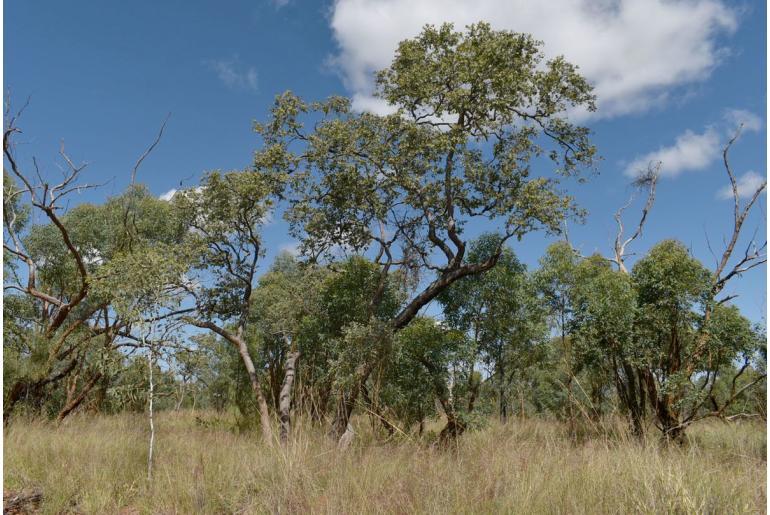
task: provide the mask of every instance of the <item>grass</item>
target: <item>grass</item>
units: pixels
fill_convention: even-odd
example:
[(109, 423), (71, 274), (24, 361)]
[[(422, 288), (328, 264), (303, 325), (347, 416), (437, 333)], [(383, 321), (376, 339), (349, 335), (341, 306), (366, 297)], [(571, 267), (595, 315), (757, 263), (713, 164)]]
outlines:
[[(45, 421), (15, 420), (4, 432), (4, 491), (35, 489), (43, 491), (42, 513), (538, 513), (764, 513), (766, 505), (766, 433), (764, 423), (750, 422), (729, 425), (713, 422), (690, 428), (691, 445), (683, 449), (633, 442), (621, 432), (605, 432), (572, 444), (560, 423), (537, 420), (514, 421), (465, 434), (454, 450), (442, 450), (410, 438), (384, 444), (371, 437), (364, 419), (358, 420), (360, 434), (353, 449), (340, 453), (319, 429), (299, 429), (287, 450), (261, 443), (255, 434), (236, 434), (223, 425), (201, 425), (194, 414), (165, 412), (158, 415), (153, 482), (146, 481), (147, 423), (141, 415), (76, 416), (58, 428)], [(213, 413), (198, 415), (212, 420)]]

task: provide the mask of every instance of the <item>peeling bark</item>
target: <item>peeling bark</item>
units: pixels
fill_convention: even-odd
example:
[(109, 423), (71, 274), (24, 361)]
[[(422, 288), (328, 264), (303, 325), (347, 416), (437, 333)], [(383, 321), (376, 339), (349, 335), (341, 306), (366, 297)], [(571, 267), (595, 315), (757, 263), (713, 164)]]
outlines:
[(298, 351), (288, 353), (286, 358), (284, 379), (280, 393), (279, 405), (280, 413), (280, 440), (282, 444), (286, 445), (291, 429), (291, 409), (293, 385), (296, 373), (296, 363), (301, 354)]

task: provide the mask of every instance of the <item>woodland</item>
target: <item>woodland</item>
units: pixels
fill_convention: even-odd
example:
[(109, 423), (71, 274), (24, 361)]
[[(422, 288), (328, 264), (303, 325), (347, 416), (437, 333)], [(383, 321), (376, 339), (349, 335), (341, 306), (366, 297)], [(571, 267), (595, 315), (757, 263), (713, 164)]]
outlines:
[[(6, 500), (49, 512), (298, 512), (593, 512), (721, 512), (765, 510), (766, 327), (740, 313), (730, 283), (766, 263), (766, 246), (745, 220), (762, 206), (766, 181), (747, 197), (740, 195), (729, 157), (740, 140), (740, 126), (723, 148), (724, 180), (734, 194), (725, 216), (731, 227), (712, 267), (698, 260), (681, 240), (650, 241), (646, 253), (635, 252), (655, 207), (662, 162), (652, 162), (633, 179), (631, 198), (617, 198), (615, 241), (604, 252), (584, 256), (565, 230), (587, 214), (568, 193), (568, 185), (593, 181), (601, 152), (576, 113), (596, 110), (591, 84), (565, 58), (544, 59), (542, 43), (525, 34), (496, 30), (480, 22), (460, 32), (450, 25), (426, 26), (418, 37), (401, 42), (390, 66), (376, 74), (377, 96), (395, 108), (389, 116), (355, 111), (346, 96), (307, 101), (288, 91), (276, 98), (268, 118), (253, 125), (258, 142), (248, 169), (207, 171), (199, 183), (160, 200), (141, 181), (141, 164), (162, 141), (165, 124), (131, 171), (127, 189), (98, 203), (76, 203), (76, 193), (100, 187), (80, 180), (84, 168), (60, 148), (65, 173), (54, 181), (16, 145), (23, 128), (23, 110), (6, 105), (4, 139), (3, 415)], [(581, 477), (543, 487), (552, 492), (606, 482), (601, 500), (522, 494), (506, 501), (502, 483), (521, 482), (524, 456), (557, 478), (559, 467)], [(266, 263), (262, 232), (273, 216), (285, 218), (299, 247)], [(531, 232), (551, 235), (553, 241), (534, 267), (516, 257)], [(115, 481), (65, 478), (93, 460), (112, 473)], [(475, 497), (459, 497), (464, 474), (487, 487)], [(439, 499), (419, 488), (436, 474), (430, 491), (448, 489)], [(697, 473), (701, 467), (718, 470), (714, 480)], [(182, 476), (193, 491), (171, 482)], [(750, 459), (753, 475), (739, 475)]]

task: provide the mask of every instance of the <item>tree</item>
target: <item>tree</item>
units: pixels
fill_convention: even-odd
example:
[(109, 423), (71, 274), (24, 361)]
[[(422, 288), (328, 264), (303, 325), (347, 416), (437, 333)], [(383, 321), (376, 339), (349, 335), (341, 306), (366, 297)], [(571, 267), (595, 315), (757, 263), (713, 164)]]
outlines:
[(559, 380), (564, 386), (567, 391), (567, 415), (570, 425), (570, 430), (574, 435), (575, 427), (574, 398), (573, 385), (576, 369), (575, 357), (572, 350), (571, 328), (574, 309), (574, 290), (578, 281), (576, 276), (579, 256), (567, 241), (555, 243), (548, 247), (546, 253), (540, 260), (540, 267), (535, 273), (534, 279), (539, 293), (550, 312), (552, 326), (556, 331), (560, 349), (558, 353), (561, 357), (560, 364), (563, 368), (564, 381)]
[[(717, 298), (732, 279), (766, 262), (766, 242), (759, 247), (752, 237), (742, 257), (730, 265), (735, 248), (740, 238), (743, 226), (753, 206), (766, 187), (765, 180), (750, 193), (748, 202), (742, 203), (737, 181), (729, 161), (730, 149), (740, 136), (742, 125), (725, 146), (722, 152), (724, 166), (733, 195), (733, 231), (714, 270), (710, 272), (699, 271), (707, 277), (689, 281), (677, 274), (682, 271), (672, 264), (663, 267), (672, 277), (662, 277), (667, 281), (679, 281), (680, 290), (667, 292), (672, 295), (683, 295), (692, 287), (699, 297), (690, 299), (690, 303), (698, 303), (698, 325), (688, 354), (682, 354), (687, 336), (681, 336), (676, 328), (680, 322), (672, 321), (654, 329), (671, 329), (673, 333), (657, 335), (658, 346), (668, 346), (668, 360), (641, 363), (639, 369), (621, 357), (619, 363), (624, 371), (623, 376), (616, 374), (622, 397), (632, 402), (627, 405), (633, 418), (643, 417), (645, 390), (651, 401), (661, 429), (668, 440), (683, 441), (685, 427), (699, 418), (698, 412), (706, 400), (702, 395), (707, 387), (712, 392), (720, 369), (731, 364), (713, 360), (713, 343), (721, 349), (718, 339), (713, 341), (712, 331), (718, 330), (719, 323), (713, 326), (715, 315), (728, 313), (722, 309), (734, 296)], [(647, 170), (639, 175), (634, 186), (647, 190), (647, 199), (635, 232), (627, 239), (623, 239), (622, 213), (632, 200), (618, 211), (615, 216), (618, 226), (612, 261), (621, 273), (628, 274), (625, 262), (627, 245), (640, 236), (655, 198), (655, 192), (660, 170), (664, 163), (651, 163)], [(703, 361), (707, 357), (709, 361), (705, 378), (699, 378), (700, 390), (694, 405), (689, 406), (689, 412), (682, 416), (684, 398), (696, 375), (703, 372)], [(714, 410), (710, 415), (721, 416), (736, 397), (765, 378), (761, 375), (729, 398), (720, 408), (714, 396), (710, 396)], [(682, 266), (692, 266), (692, 271), (703, 266), (694, 264), (686, 251), (668, 241), (662, 244), (675, 249)], [(756, 353), (750, 337), (743, 331), (743, 351), (751, 355)], [(668, 377), (672, 373), (675, 379), (672, 383), (678, 384), (679, 392), (669, 396)], [(735, 381), (743, 374), (752, 358), (744, 358), (744, 366), (739, 369), (732, 382), (734, 394)], [(628, 341), (622, 346), (635, 352), (640, 349), (639, 342)], [(641, 269), (643, 277), (653, 276), (649, 262)], [(741, 340), (741, 330), (732, 335)], [(642, 315), (650, 316), (648, 305)], [(634, 285), (640, 295), (640, 282)], [(671, 312), (688, 312), (684, 308), (677, 310)], [(743, 319), (741, 325), (745, 328), (748, 322)], [(720, 323), (727, 321), (716, 315)], [(736, 320), (743, 318), (736, 312)], [(639, 334), (633, 333), (633, 338), (639, 338)], [(720, 349), (716, 356), (724, 355)]]
[[(33, 158), (34, 175), (24, 170), (16, 154), (13, 138), (19, 131), (16, 116), (8, 116), (4, 136), (4, 263), (6, 267), (4, 294), (6, 301), (5, 320), (9, 325), (4, 344), (9, 360), (4, 388), (5, 398), (4, 417), (6, 421), (21, 398), (33, 409), (53, 409), (59, 421), (80, 407), (93, 391), (107, 388), (110, 371), (120, 359), (118, 349), (136, 339), (131, 333), (132, 319), (120, 315), (114, 307), (120, 292), (128, 291), (128, 269), (116, 263), (136, 263), (137, 256), (165, 254), (165, 258), (147, 274), (138, 274), (147, 280), (166, 280), (175, 270), (175, 253), (168, 250), (180, 237), (168, 208), (138, 185), (133, 185), (123, 194), (110, 199), (103, 205), (82, 204), (68, 211), (62, 209), (69, 195), (95, 186), (78, 183), (85, 165), (75, 165), (62, 147), (60, 154), (65, 166), (62, 179), (52, 184)], [(33, 212), (42, 215), (46, 223), (31, 223)], [(152, 146), (135, 165), (136, 170)]]
[[(458, 370), (457, 364), (467, 360), (469, 356), (468, 340), (462, 332), (442, 327), (437, 321), (427, 317), (419, 317), (399, 334), (397, 339), (403, 353), (401, 364), (403, 373), (417, 372), (417, 376), (411, 377), (411, 381), (406, 381), (407, 389), (424, 390), (415, 384), (430, 385), (433, 398), (437, 399), (446, 417), (447, 421), (439, 436), (442, 444), (448, 443), (464, 432), (467, 426), (466, 411), (461, 407), (462, 393), (468, 393), (469, 389), (462, 388), (469, 383), (467, 374), (462, 373), (462, 367)], [(419, 413), (424, 416), (429, 413)]]
[[(683, 441), (685, 427), (704, 416), (699, 410), (707, 400), (714, 403), (715, 409), (708, 415), (720, 415), (726, 405), (719, 406), (712, 393), (716, 377), (730, 368), (735, 359), (742, 358), (748, 363), (755, 358), (762, 343), (762, 336), (756, 333), (750, 323), (735, 307), (713, 302), (713, 275), (678, 242), (664, 241), (654, 247), (646, 257), (636, 263), (632, 271), (632, 279), (638, 295), (638, 314), (636, 322), (636, 344), (644, 360), (643, 370), (645, 386), (660, 428), (666, 438), (678, 442)], [(747, 385), (740, 391), (733, 390), (724, 403), (730, 403), (744, 390), (752, 385)], [(734, 375), (733, 384), (746, 368)], [(764, 378), (759, 377), (754, 384)]]
[(325, 275), (324, 271), (314, 266), (302, 267), (290, 254), (284, 253), (277, 257), (269, 272), (261, 277), (254, 293), (254, 304), (252, 310), (252, 317), (264, 343), (264, 352), (273, 393), (280, 419), (280, 441), (285, 444), (288, 440), (291, 429), (291, 410), (297, 366), (303, 348), (311, 344), (305, 337), (304, 325), (320, 316), (320, 301), (321, 283)]
[(247, 341), (250, 329), (249, 324), (260, 257), (263, 253), (260, 229), (269, 215), (271, 190), (258, 174), (246, 172), (219, 173), (214, 171), (205, 177), (201, 187), (180, 192), (174, 195), (172, 202), (187, 230), (187, 245), (196, 250), (191, 268), (177, 284), (195, 300), (195, 314), (185, 316), (185, 321), (193, 325), (210, 330), (223, 338), (237, 349), (247, 374), (259, 411), (262, 434), (266, 441), (272, 441), (272, 429), (268, 406), (263, 393), (259, 374)]
[(612, 378), (621, 406), (629, 417), (633, 434), (640, 437), (644, 434), (647, 400), (643, 377), (638, 367), (642, 360), (633, 343), (635, 338), (636, 294), (633, 283), (626, 272), (612, 270), (609, 261), (597, 254), (581, 261), (576, 268), (576, 280), (573, 292), (573, 319), (571, 325), (577, 362)]
[[(473, 343), (474, 350), (469, 377), (471, 381), (479, 380), (473, 369), (476, 359), (480, 357), (489, 368), (491, 381), (495, 383), (498, 400), (498, 412), (502, 421), (508, 419), (510, 388), (517, 377), (542, 354), (538, 348), (547, 339), (546, 309), (536, 296), (533, 282), (526, 272), (526, 266), (519, 261), (510, 249), (505, 248), (495, 267), (484, 273), (460, 279), (439, 296), (447, 322), (453, 327), (465, 332)], [(471, 243), (468, 260), (472, 263), (482, 262), (497, 248), (497, 236), (485, 235)], [(473, 397), (468, 410), (473, 409)]]
[[(571, 108), (595, 109), (590, 84), (563, 57), (544, 62), (539, 42), (524, 34), (493, 30), (481, 22), (460, 33), (447, 24), (438, 28), (426, 26), (418, 37), (401, 42), (391, 67), (377, 74), (377, 94), (397, 111), (387, 116), (352, 112), (349, 100), (337, 96), (324, 102), (307, 103), (290, 93), (278, 96), (269, 121), (255, 126), (265, 145), (255, 155), (254, 170), (280, 184), (289, 180), (287, 215), (294, 234), (301, 239), (303, 252), (312, 259), (331, 258), (337, 248), (369, 253), (380, 268), (380, 283), (368, 303), (375, 311), (388, 276), (400, 268), (408, 278), (427, 270), (436, 274), (433, 280), (416, 291), (388, 323), (394, 332), (405, 328), (425, 305), (458, 279), (491, 269), (499, 258), (507, 241), (537, 230), (558, 231), (563, 219), (577, 211), (570, 198), (558, 190), (559, 177), (574, 176), (593, 163), (595, 151), (588, 138), (588, 129), (570, 123), (565, 116)], [(463, 230), (470, 220), (479, 219), (500, 231), (499, 246), (482, 263), (468, 263)], [(541, 155), (549, 157), (556, 174), (537, 173), (532, 163)], [(345, 427), (349, 413), (342, 413), (336, 427)]]

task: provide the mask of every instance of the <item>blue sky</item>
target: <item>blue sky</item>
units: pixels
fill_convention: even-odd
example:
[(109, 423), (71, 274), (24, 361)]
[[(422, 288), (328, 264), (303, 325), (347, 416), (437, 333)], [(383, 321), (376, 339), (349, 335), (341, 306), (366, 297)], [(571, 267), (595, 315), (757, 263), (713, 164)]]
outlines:
[[(664, 160), (657, 201), (644, 234), (632, 250), (641, 253), (662, 238), (678, 238), (709, 266), (714, 264), (706, 243), (706, 233), (718, 253), (731, 227), (731, 203), (718, 193), (728, 183), (718, 153), (738, 119), (746, 121), (746, 130), (731, 154), (734, 170), (749, 185), (766, 176), (766, 7), (764, 2), (629, 0), (476, 1), (444, 0), (343, 0), (328, 2), (254, 0), (225, 2), (170, 1), (156, 2), (5, 2), (4, 87), (18, 106), (31, 94), (31, 103), (22, 120), (21, 157), (36, 156), (48, 173), (55, 174), (59, 141), (63, 139), (71, 157), (91, 163), (84, 176), (88, 182), (112, 182), (81, 200), (97, 200), (125, 189), (133, 163), (153, 139), (164, 116), (172, 112), (162, 143), (143, 165), (138, 178), (159, 195), (177, 187), (194, 185), (205, 170), (246, 168), (259, 141), (251, 130), (253, 120), (263, 120), (276, 94), (289, 89), (308, 99), (320, 99), (332, 94), (350, 95), (358, 108), (378, 111), (383, 107), (371, 98), (371, 71), (386, 65), (397, 41), (415, 34), (424, 23), (490, 21), (494, 27), (533, 33), (545, 42), (546, 55), (566, 54), (596, 86), (600, 110), (585, 120), (602, 157), (598, 175), (585, 184), (568, 186), (589, 215), (585, 225), (570, 225), (570, 239), (587, 254), (596, 250), (608, 255), (615, 228), (612, 214), (630, 195), (628, 169), (655, 157)], [(753, 320), (763, 319), (766, 311), (766, 275), (763, 267), (736, 281), (730, 291), (741, 294), (735, 301)], [(550, 240), (535, 234), (512, 246), (522, 260), (534, 266)], [(267, 264), (279, 249), (292, 245), (279, 218), (266, 229)], [(746, 223), (746, 238), (757, 227), (764, 242), (766, 203), (764, 194), (755, 213)], [(639, 211), (628, 210), (630, 224)]]

